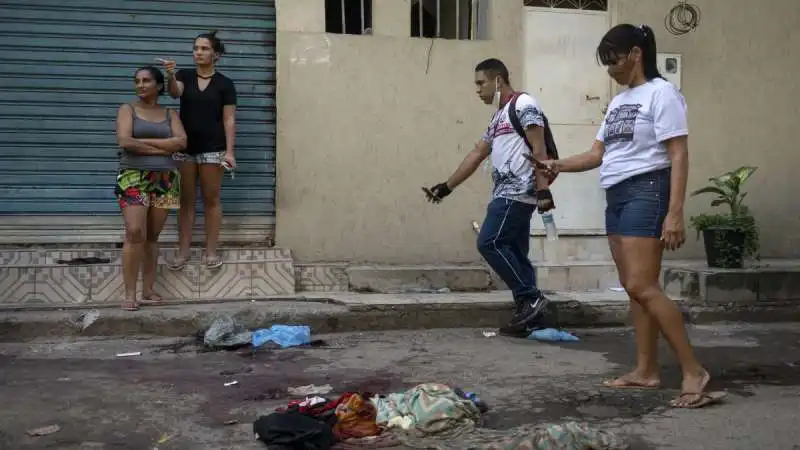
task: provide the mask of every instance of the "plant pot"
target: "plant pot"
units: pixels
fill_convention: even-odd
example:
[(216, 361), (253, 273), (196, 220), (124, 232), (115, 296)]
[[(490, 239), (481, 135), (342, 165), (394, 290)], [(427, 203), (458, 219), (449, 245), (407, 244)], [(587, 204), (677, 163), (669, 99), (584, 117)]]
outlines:
[(744, 245), (746, 236), (744, 232), (731, 228), (716, 227), (703, 230), (703, 237), (708, 266), (712, 268), (727, 268), (731, 269), (743, 267), (743, 257), (745, 249)]

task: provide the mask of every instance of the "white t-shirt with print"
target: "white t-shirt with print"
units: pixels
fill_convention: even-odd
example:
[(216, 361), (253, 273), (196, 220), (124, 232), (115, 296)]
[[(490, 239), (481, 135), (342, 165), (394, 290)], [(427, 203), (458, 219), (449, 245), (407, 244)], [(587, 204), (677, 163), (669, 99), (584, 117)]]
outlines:
[[(494, 114), (487, 129), (481, 139), (490, 145), (490, 160), (492, 167), (492, 177), (494, 184), (492, 198), (503, 198), (532, 204), (536, 202), (534, 191), (534, 173), (532, 163), (522, 155), (531, 153), (522, 137), (515, 131), (509, 119), (508, 113), (511, 100)], [(544, 126), (544, 116), (535, 99), (528, 94), (520, 93), (515, 104), (517, 115), (524, 130), (533, 125)]]
[(660, 78), (656, 78), (648, 82), (622, 92), (612, 100), (596, 138), (604, 143), (605, 151), (600, 170), (600, 182), (602, 187), (606, 189), (636, 175), (670, 167), (672, 164), (663, 141), (676, 137), (688, 135), (687, 114), (687, 107), (684, 97), (673, 84)]

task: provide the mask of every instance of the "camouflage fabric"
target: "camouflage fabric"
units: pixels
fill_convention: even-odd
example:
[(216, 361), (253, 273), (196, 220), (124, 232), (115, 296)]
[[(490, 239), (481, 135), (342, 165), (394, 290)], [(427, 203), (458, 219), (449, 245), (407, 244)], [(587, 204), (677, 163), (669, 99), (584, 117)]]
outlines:
[(385, 397), (373, 399), (377, 412), (377, 423), (388, 428), (405, 445), (413, 448), (439, 450), (621, 450), (628, 448), (616, 435), (575, 422), (525, 426), (505, 431), (499, 431), (480, 428), (480, 414), (477, 408), (471, 401), (459, 397), (450, 387), (440, 384), (421, 384), (403, 393), (391, 394)]
[(404, 445), (419, 449), (444, 450), (626, 450), (630, 448), (616, 435), (575, 422), (556, 423), (536, 426), (526, 426), (504, 431), (500, 431), (477, 428), (466, 430), (457, 437), (446, 439), (416, 435), (402, 431), (395, 431), (398, 438)]

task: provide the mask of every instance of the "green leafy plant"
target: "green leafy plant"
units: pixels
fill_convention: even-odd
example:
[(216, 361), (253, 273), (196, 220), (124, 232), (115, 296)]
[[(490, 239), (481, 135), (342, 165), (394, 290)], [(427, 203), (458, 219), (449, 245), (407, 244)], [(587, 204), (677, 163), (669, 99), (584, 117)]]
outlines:
[[(711, 194), (715, 197), (711, 202), (712, 207), (728, 206), (728, 213), (702, 214), (690, 218), (691, 226), (697, 230), (699, 240), (700, 233), (706, 230), (717, 230), (715, 244), (720, 254), (720, 259), (729, 266), (733, 266), (735, 261), (741, 256), (753, 256), (758, 260), (759, 238), (756, 222), (749, 209), (743, 202), (748, 192), (742, 192), (743, 184), (753, 175), (757, 168), (752, 166), (744, 166), (737, 169), (709, 179), (710, 185), (692, 192), (692, 196), (703, 194)], [(742, 233), (744, 237), (743, 249), (726, 239), (725, 231)]]

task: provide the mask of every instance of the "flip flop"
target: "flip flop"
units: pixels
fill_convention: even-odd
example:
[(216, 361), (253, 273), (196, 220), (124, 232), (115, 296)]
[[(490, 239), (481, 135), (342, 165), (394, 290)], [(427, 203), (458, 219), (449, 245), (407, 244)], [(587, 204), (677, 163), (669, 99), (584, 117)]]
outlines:
[(180, 256), (167, 263), (167, 269), (174, 271), (178, 271), (183, 270), (188, 263), (190, 259), (189, 257), (184, 257)]
[[(670, 401), (670, 407), (678, 409), (697, 409), (719, 403), (727, 396), (727, 393), (722, 391), (712, 391), (714, 392), (696, 393), (689, 392), (681, 393), (677, 398)], [(697, 401), (681, 406), (678, 405), (674, 402), (680, 401), (682, 398), (691, 395), (698, 396)]]
[(206, 258), (205, 262), (206, 268), (211, 269), (215, 269), (220, 267), (224, 264), (223, 259), (221, 256), (217, 256), (210, 258)]
[(138, 302), (130, 301), (126, 301), (122, 303), (121, 308), (122, 310), (127, 311), (137, 311), (140, 309), (137, 303)]
[(148, 296), (143, 295), (139, 302), (140, 304), (145, 305), (164, 305), (164, 300), (159, 294), (152, 293)]
[[(646, 390), (653, 390), (660, 389), (661, 386), (660, 383), (655, 385), (647, 385), (642, 383), (627, 379), (621, 378), (610, 380), (606, 380), (602, 382), (603, 386), (608, 388), (615, 389), (623, 389)], [(614, 383), (618, 381), (620, 383)]]

